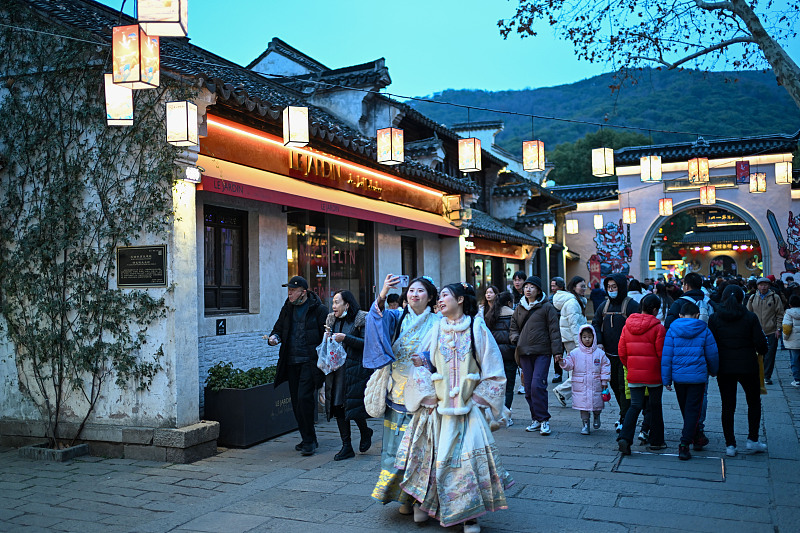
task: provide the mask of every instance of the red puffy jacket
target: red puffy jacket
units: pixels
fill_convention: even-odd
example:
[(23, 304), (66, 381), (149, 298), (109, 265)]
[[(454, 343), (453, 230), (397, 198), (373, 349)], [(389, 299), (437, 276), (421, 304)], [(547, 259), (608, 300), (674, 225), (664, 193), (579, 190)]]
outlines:
[(619, 352), (620, 360), (627, 369), (627, 382), (637, 384), (661, 384), (661, 361), (666, 329), (655, 316), (646, 314), (636, 313), (629, 316), (622, 331), (619, 344)]

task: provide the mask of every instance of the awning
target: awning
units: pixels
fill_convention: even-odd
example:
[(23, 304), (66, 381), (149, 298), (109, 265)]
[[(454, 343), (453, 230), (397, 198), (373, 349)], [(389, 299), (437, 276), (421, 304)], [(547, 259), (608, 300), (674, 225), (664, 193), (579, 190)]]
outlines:
[(376, 222), (453, 237), (460, 236), (460, 230), (452, 225), (440, 215), (360, 196), (350, 193), (320, 186), (277, 174), (200, 155), (197, 164), (205, 169), (203, 173), (202, 181), (196, 188), (200, 190), (294, 207)]

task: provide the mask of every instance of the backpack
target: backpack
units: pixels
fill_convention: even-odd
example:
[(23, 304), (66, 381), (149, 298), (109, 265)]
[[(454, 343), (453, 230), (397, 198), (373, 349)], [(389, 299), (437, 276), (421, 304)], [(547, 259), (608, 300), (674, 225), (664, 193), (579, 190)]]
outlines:
[(621, 307), (621, 311), (613, 312), (606, 312), (610, 305), (610, 299), (606, 299), (605, 303), (601, 310), (603, 317), (601, 324), (601, 328), (604, 328), (606, 317), (609, 316), (611, 317), (611, 322), (610, 327), (613, 327), (613, 315), (624, 315), (627, 320), (628, 315), (627, 311), (628, 303), (633, 299), (627, 295), (623, 300)]
[(697, 300), (690, 296), (682, 296), (678, 299), (682, 299), (689, 302), (694, 303), (699, 307), (700, 313), (699, 319), (708, 324), (710, 316), (714, 311), (705, 298)]

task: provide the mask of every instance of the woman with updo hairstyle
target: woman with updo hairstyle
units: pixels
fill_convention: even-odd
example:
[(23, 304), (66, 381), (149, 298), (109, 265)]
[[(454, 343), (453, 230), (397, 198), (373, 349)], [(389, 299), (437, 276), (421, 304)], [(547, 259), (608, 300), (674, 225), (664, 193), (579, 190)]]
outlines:
[(414, 520), (419, 523), (434, 517), (444, 527), (463, 523), (465, 533), (476, 533), (481, 531), (476, 519), (485, 512), (508, 508), (504, 491), (514, 483), (503, 466), (486, 417), (502, 420), (509, 414), (504, 405), (506, 381), (502, 357), (498, 346), (478, 310), (478, 304), (474, 289), (468, 283), (455, 283), (442, 288), (439, 299), (441, 318), (424, 344), (424, 352), (413, 357), (416, 368), (407, 386), (408, 407), (412, 409), (411, 398), (419, 405), (407, 430), (398, 452), (398, 460), (407, 456), (405, 476), (401, 484), (403, 490), (418, 502), (414, 508)]

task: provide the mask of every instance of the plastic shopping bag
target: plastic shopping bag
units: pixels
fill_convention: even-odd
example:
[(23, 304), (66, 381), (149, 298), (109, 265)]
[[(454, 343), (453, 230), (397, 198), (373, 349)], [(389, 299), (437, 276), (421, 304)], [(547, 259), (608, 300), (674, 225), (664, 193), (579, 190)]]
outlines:
[(331, 337), (326, 335), (322, 342), (317, 348), (318, 361), (317, 366), (323, 373), (327, 375), (338, 369), (344, 364), (346, 357), (346, 351), (342, 343), (336, 341)]

